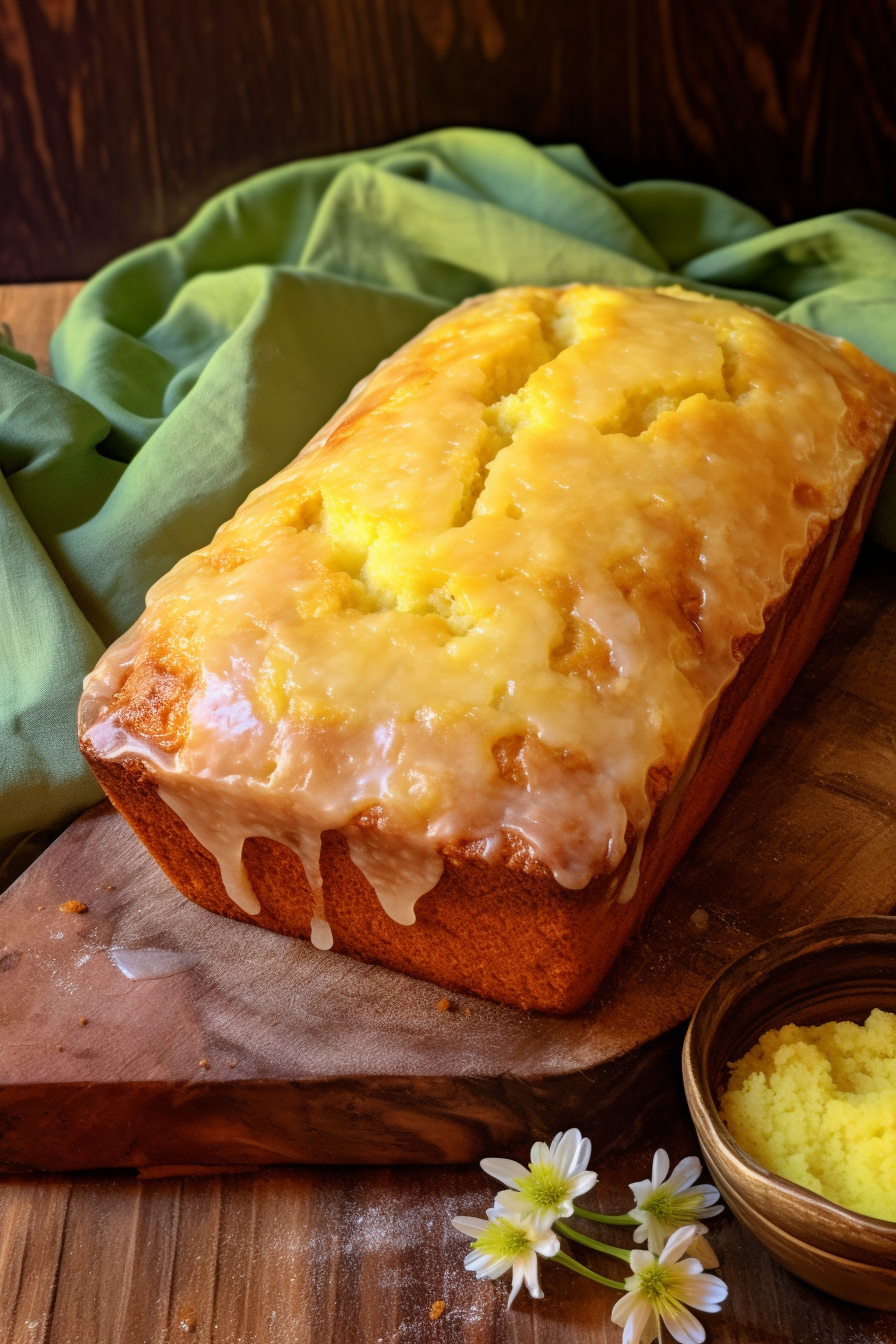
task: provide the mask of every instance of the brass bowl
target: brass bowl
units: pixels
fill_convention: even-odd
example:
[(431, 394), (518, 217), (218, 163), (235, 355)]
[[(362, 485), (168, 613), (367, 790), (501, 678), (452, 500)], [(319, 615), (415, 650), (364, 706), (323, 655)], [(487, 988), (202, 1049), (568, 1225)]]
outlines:
[(716, 1107), (727, 1086), (728, 1063), (742, 1057), (767, 1030), (789, 1024), (818, 1025), (831, 1020), (863, 1021), (874, 1007), (896, 1013), (896, 916), (873, 916), (842, 919), (809, 927), (770, 940), (733, 963), (711, 985), (696, 1010), (683, 1045), (683, 1075), (688, 1104), (706, 1162), (724, 1202), (776, 1260), (800, 1278), (837, 1297), (857, 1304), (896, 1312), (896, 1223), (857, 1214), (764, 1169), (733, 1140)]

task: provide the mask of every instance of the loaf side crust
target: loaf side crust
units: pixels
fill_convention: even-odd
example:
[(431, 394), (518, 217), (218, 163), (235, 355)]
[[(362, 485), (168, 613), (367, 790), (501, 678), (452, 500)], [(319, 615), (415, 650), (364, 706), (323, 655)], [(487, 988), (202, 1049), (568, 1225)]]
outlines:
[[(415, 925), (398, 926), (385, 913), (369, 883), (351, 861), (344, 834), (324, 833), (321, 860), (327, 914), (337, 951), (422, 978), (449, 989), (467, 991), (514, 1006), (561, 1014), (574, 1012), (591, 997), (718, 800), (753, 741), (786, 692), (826, 628), (848, 581), (895, 440), (892, 433), (854, 488), (846, 512), (816, 537), (801, 558), (787, 595), (767, 610), (765, 630), (743, 642), (741, 669), (722, 694), (705, 735), (678, 781), (656, 780), (656, 808), (640, 854), (632, 844), (615, 874), (596, 876), (582, 891), (567, 890), (525, 851), (505, 852), (495, 864), (484, 863), (475, 846), (446, 848), (445, 872), (437, 885), (417, 902)], [(235, 907), (223, 888), (217, 863), (160, 797), (151, 767), (137, 757), (106, 761), (82, 741), (82, 749), (101, 786), (175, 885), (189, 899), (211, 911), (290, 936), (309, 937), (313, 898), (298, 857), (275, 841), (253, 837), (244, 844), (243, 860), (263, 910), (254, 918)], [(633, 895), (621, 905), (618, 896), (638, 863)]]

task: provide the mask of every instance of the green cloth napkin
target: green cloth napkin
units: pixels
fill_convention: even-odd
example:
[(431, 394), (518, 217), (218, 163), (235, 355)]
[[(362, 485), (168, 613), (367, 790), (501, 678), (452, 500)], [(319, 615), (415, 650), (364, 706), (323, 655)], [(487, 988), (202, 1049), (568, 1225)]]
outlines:
[[(469, 295), (498, 286), (596, 281), (648, 286), (680, 280), (692, 288), (745, 299), (782, 318), (847, 337), (882, 363), (896, 370), (896, 220), (860, 209), (775, 229), (756, 211), (712, 189), (665, 180), (611, 187), (576, 146), (537, 148), (510, 134), (458, 129), (428, 134), (380, 149), (297, 163), (255, 177), (213, 198), (176, 237), (148, 245), (103, 269), (79, 294), (51, 342), (56, 382), (37, 373), (20, 353), (0, 346), (0, 836), (61, 824), (101, 796), (76, 747), (75, 716), (81, 681), (107, 644), (140, 615), (147, 588), (181, 556), (205, 543), (250, 491), (290, 461), (364, 374), (435, 316)], [(896, 495), (892, 483), (875, 523), (878, 538), (896, 548)]]

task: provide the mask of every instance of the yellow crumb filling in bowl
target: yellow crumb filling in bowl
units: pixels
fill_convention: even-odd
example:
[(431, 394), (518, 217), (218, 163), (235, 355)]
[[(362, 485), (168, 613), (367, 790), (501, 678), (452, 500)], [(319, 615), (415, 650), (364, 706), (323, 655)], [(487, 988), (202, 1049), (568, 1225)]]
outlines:
[(863, 1025), (847, 1021), (804, 1027), (792, 1025), (766, 1032), (746, 1055), (731, 1066), (731, 1077), (719, 1110), (736, 1143), (765, 1168), (857, 1213), (896, 1222), (896, 1014), (874, 1009)]

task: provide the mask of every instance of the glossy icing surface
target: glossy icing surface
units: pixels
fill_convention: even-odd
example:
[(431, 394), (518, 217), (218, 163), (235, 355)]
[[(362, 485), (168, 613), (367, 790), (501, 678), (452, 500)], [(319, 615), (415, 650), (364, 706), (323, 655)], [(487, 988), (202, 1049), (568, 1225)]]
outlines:
[(799, 561), (847, 499), (896, 414), (896, 380), (847, 345), (728, 302), (664, 292), (572, 286), (562, 290), (515, 289), (471, 301), (438, 321), (373, 374), (298, 459), (252, 495), (208, 547), (186, 558), (149, 592), (145, 615), (87, 678), (81, 734), (99, 755), (143, 758), (168, 802), (216, 859), (231, 898), (250, 914), (258, 907), (240, 858), (244, 838), (268, 835), (297, 852), (315, 896), (314, 942), (329, 939), (318, 862), (321, 831), (345, 829), (353, 858), (398, 923), (412, 923), (414, 902), (439, 880), (444, 847), (463, 843), (494, 863), (512, 839), (571, 889), (617, 867), (629, 843), (640, 845), (655, 803), (675, 781), (738, 663), (738, 640), (762, 631), (764, 609), (786, 592)]

